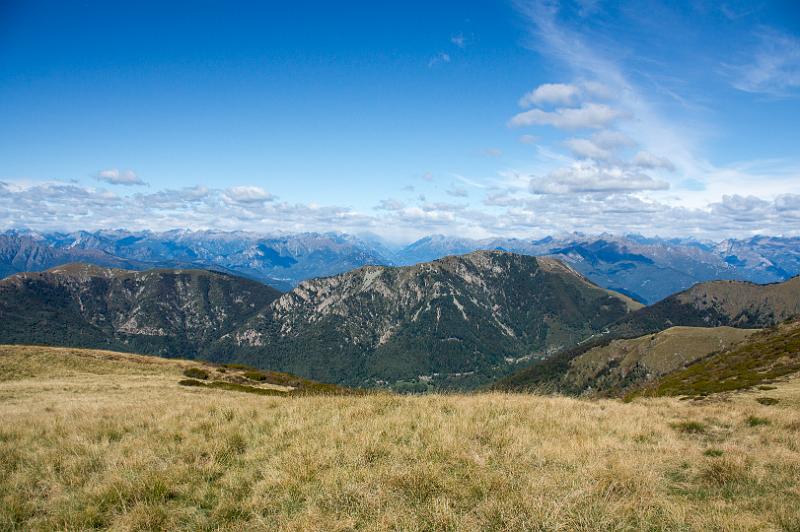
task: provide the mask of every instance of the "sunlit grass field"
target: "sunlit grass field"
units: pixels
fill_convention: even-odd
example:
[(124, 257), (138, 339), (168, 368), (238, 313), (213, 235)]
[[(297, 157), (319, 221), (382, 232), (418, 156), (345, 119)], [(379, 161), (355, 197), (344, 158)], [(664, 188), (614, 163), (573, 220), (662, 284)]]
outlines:
[(677, 398), (593, 401), (519, 394), (394, 396), (390, 395), (276, 397), (177, 385), (190, 363), (100, 352), (38, 348), (0, 347), (0, 530), (94, 529), (300, 530), (800, 530), (800, 380), (790, 379), (762, 389), (697, 401), (683, 401)]

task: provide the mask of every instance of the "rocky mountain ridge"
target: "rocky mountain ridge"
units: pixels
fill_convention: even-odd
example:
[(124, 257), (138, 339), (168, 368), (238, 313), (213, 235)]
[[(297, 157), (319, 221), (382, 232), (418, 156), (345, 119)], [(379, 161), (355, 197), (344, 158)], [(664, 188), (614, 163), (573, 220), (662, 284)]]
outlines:
[(260, 283), (219, 273), (189, 270), (132, 272), (84, 265), (61, 266), (42, 273), (17, 274), (0, 282), (0, 341), (15, 343), (41, 343), (109, 347), (163, 355), (206, 358), (212, 361), (244, 363), (267, 369), (288, 370), (317, 380), (361, 386), (404, 383), (415, 386), (471, 387), (482, 384), (532, 358), (542, 357), (594, 334), (641, 305), (627, 297), (601, 288), (558, 261), (496, 251), (482, 251), (407, 267), (366, 266), (344, 274), (307, 281), (282, 296)]

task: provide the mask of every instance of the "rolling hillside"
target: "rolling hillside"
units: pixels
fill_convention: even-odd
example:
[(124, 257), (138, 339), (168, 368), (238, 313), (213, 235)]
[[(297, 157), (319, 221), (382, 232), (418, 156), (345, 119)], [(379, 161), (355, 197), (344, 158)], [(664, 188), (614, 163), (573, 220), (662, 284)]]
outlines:
[(636, 395), (662, 396), (667, 395), (704, 395), (759, 386), (765, 389), (770, 389), (770, 385), (774, 380), (800, 372), (800, 320), (791, 320), (753, 335), (746, 341), (702, 359), (686, 367), (671, 373), (635, 392)]
[(783, 282), (763, 285), (740, 281), (716, 281), (701, 283), (623, 318), (610, 328), (610, 334), (618, 336), (633, 337), (666, 329), (672, 326), (714, 327), (727, 326), (750, 328), (759, 328), (773, 325), (800, 314), (800, 276)]
[[(797, 530), (800, 498), (797, 488), (800, 424), (800, 380), (780, 382), (771, 390), (687, 402), (673, 398), (637, 399), (629, 403), (505, 393), (401, 396), (379, 393), (360, 396), (303, 395), (291, 398), (177, 384), (196, 363), (105, 352), (11, 346), (0, 350), (0, 530), (15, 530), (511, 530)], [(776, 404), (758, 403), (766, 396)]]
[[(606, 344), (593, 347), (570, 359), (562, 361), (565, 367), (560, 373), (547, 373), (543, 370), (551, 367), (546, 364), (541, 367), (535, 365), (498, 384), (516, 389), (527, 389), (576, 395), (623, 395), (628, 389), (637, 387), (684, 367), (712, 353), (742, 342), (756, 331), (752, 329), (739, 329), (728, 327), (705, 328), (680, 326), (636, 338), (613, 340)], [(553, 362), (559, 359), (557, 354)]]
[[(600, 333), (578, 345), (562, 350), (546, 360), (533, 363), (496, 383), (498, 389), (536, 389), (558, 390), (568, 393), (583, 393), (591, 389), (600, 390), (604, 393), (619, 394), (628, 388), (666, 372), (651, 370), (667, 364), (667, 358), (690, 360), (709, 353), (706, 349), (715, 346), (719, 349), (721, 327), (732, 327), (746, 329), (769, 327), (800, 314), (800, 276), (781, 283), (762, 285), (736, 281), (717, 281), (700, 284), (648, 307), (641, 308), (623, 317)], [(649, 345), (658, 345), (667, 338), (687, 344), (689, 349), (678, 349), (682, 354), (677, 357), (657, 349), (651, 355)], [(700, 337), (684, 342), (679, 338), (686, 335), (686, 327), (698, 328), (691, 334)], [(681, 335), (659, 334), (672, 328), (682, 331)], [(651, 361), (641, 366), (636, 366), (643, 355)], [(596, 384), (584, 377), (593, 375), (599, 380)], [(709, 332), (709, 338), (699, 338), (705, 335), (704, 330)]]

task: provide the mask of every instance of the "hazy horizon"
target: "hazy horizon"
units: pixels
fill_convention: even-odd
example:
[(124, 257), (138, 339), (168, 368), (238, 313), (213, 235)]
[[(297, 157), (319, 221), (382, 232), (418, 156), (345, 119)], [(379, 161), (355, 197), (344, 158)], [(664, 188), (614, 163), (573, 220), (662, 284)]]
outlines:
[(333, 235), (341, 237), (351, 237), (367, 243), (375, 242), (395, 250), (421, 242), (427, 239), (441, 239), (453, 242), (464, 241), (475, 243), (507, 240), (534, 243), (552, 239), (558, 241), (573, 239), (586, 241), (608, 239), (614, 240), (618, 239), (658, 241), (663, 242), (679, 241), (689, 243), (693, 242), (706, 245), (717, 244), (730, 240), (745, 241), (756, 239), (799, 239), (800, 237), (777, 234), (755, 234), (745, 237), (725, 237), (719, 238), (686, 236), (665, 236), (655, 233), (651, 235), (629, 232), (625, 233), (569, 231), (564, 231), (541, 235), (513, 236), (492, 235), (475, 238), (442, 233), (429, 233), (413, 238), (401, 238), (397, 239), (387, 238), (372, 232), (344, 231), (340, 230), (300, 231), (271, 230), (199, 229), (177, 228), (156, 230), (146, 229), (133, 230), (122, 227), (112, 227), (101, 229), (51, 229), (39, 230), (28, 227), (12, 227), (3, 230), (1, 234), (15, 233), (22, 235), (72, 235), (79, 233), (111, 235), (115, 234), (148, 235), (163, 237), (174, 234), (180, 234), (193, 236), (212, 235), (224, 235), (244, 238), (263, 239), (320, 235), (324, 236)]

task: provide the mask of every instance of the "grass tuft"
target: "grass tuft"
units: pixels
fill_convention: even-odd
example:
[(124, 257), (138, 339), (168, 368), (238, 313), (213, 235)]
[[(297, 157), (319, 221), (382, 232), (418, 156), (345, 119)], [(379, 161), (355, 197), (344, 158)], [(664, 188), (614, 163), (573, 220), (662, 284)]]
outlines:
[(770, 425), (772, 423), (768, 419), (751, 415), (746, 418), (746, 424), (751, 427)]
[(700, 474), (701, 478), (706, 482), (716, 486), (729, 488), (747, 481), (749, 469), (748, 466), (741, 461), (730, 458), (722, 457), (723, 458), (707, 462), (702, 466)]

